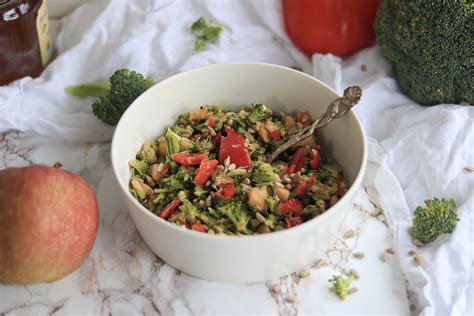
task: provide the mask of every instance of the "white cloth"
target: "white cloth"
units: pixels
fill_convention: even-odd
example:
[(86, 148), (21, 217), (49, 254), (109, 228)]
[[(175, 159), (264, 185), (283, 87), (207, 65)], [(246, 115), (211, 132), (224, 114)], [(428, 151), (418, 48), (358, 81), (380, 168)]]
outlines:
[[(473, 204), (474, 174), (465, 172), (463, 166), (474, 166), (473, 147), (473, 127), (474, 107), (443, 105), (428, 108), (419, 106), (400, 92), (387, 64), (376, 47), (367, 49), (343, 61), (333, 56), (314, 55), (311, 62), (291, 44), (285, 33), (282, 21), (279, 0), (258, 1), (176, 0), (160, 1), (144, 0), (126, 1), (112, 0), (83, 5), (63, 20), (61, 33), (56, 40), (58, 56), (37, 79), (25, 78), (0, 89), (0, 132), (12, 129), (33, 131), (43, 135), (84, 142), (110, 140), (114, 129), (96, 119), (91, 112), (91, 100), (81, 100), (64, 94), (64, 86), (93, 80), (106, 79), (116, 68), (124, 67), (136, 70), (158, 81), (175, 73), (208, 64), (232, 61), (256, 61), (301, 67), (305, 72), (313, 74), (339, 91), (347, 85), (357, 84), (363, 88), (363, 100), (356, 110), (363, 123), (369, 139), (369, 160), (380, 166), (374, 182), (394, 236), (403, 271), (409, 282), (410, 289), (418, 295), (418, 308), (428, 315), (446, 315), (472, 312), (473, 286)], [(452, 235), (444, 236), (435, 243), (420, 250), (427, 260), (423, 268), (416, 267), (407, 252), (411, 245), (408, 231), (412, 210), (424, 200), (434, 197), (454, 197), (459, 207), (458, 214), (461, 219)], [(200, 15), (223, 24), (224, 29), (216, 45), (210, 45), (208, 50), (196, 54), (192, 52), (194, 38), (188, 28)], [(367, 64), (367, 71), (361, 71), (361, 64)]]

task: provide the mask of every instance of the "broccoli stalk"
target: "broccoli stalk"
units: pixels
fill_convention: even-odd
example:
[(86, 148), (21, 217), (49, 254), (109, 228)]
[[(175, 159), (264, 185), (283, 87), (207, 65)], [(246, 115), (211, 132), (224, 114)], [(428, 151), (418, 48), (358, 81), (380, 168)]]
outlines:
[(171, 155), (179, 152), (180, 151), (180, 147), (179, 142), (180, 136), (178, 135), (170, 129), (168, 127), (168, 129), (164, 136), (168, 146), (168, 154)]
[(273, 168), (270, 164), (261, 162), (259, 162), (254, 165), (252, 176), (252, 179), (255, 183), (257, 186), (261, 186), (271, 184), (274, 182), (279, 182), (281, 181), (279, 175), (275, 172)]
[(425, 202), (426, 207), (419, 206), (415, 209), (411, 229), (411, 233), (414, 238), (426, 244), (435, 241), (441, 234), (450, 233), (454, 230), (458, 219), (455, 211), (456, 205), (455, 201), (452, 199), (447, 200), (443, 198), (443, 199), (434, 198)]
[(94, 115), (109, 125), (116, 125), (124, 112), (135, 99), (153, 85), (153, 80), (138, 73), (127, 69), (119, 69), (113, 73), (108, 82), (97, 82), (87, 83), (79, 85), (66, 87), (65, 91), (69, 94), (83, 98), (89, 96), (100, 97), (92, 105)]
[(354, 280), (355, 280), (355, 276), (351, 274), (348, 278), (344, 278), (342, 274), (338, 276), (334, 276), (328, 281), (332, 283), (332, 287), (329, 289), (337, 295), (343, 300), (345, 300), (349, 294), (349, 287)]

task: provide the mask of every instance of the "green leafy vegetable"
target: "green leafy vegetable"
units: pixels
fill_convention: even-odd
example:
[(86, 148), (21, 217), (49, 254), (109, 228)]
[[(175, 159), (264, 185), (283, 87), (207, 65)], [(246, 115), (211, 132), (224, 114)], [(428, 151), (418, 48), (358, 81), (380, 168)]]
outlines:
[(168, 154), (171, 155), (180, 152), (180, 148), (179, 141), (180, 137), (170, 129), (169, 128), (164, 136), (168, 146)]
[(418, 206), (414, 212), (413, 220), (411, 229), (411, 233), (414, 238), (419, 240), (424, 243), (430, 243), (436, 240), (441, 234), (450, 233), (454, 230), (457, 222), (459, 220), (455, 211), (456, 205), (455, 201), (451, 198), (450, 200), (434, 198), (425, 202), (426, 207)]
[(196, 40), (194, 48), (194, 51), (198, 52), (206, 49), (208, 43), (215, 43), (217, 40), (222, 30), (222, 26), (220, 24), (207, 22), (204, 17), (200, 17), (198, 20), (193, 23), (191, 27), (191, 31), (196, 35)]

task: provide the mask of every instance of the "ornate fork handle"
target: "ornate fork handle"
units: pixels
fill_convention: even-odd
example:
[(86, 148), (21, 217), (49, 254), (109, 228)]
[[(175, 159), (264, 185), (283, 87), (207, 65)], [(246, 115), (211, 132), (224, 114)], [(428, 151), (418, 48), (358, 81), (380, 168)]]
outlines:
[(323, 127), (330, 123), (331, 121), (340, 117), (350, 110), (354, 106), (359, 102), (362, 94), (360, 86), (352, 86), (345, 89), (342, 97), (335, 99), (328, 107), (325, 113), (320, 116), (313, 124), (304, 128), (276, 150), (267, 158), (267, 162), (270, 163), (274, 161), (278, 156), (292, 146), (304, 139), (312, 135), (317, 128)]

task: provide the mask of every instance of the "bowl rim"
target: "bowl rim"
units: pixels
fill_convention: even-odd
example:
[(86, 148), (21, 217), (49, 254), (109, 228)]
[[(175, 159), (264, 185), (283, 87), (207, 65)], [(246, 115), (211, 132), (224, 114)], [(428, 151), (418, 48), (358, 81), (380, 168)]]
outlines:
[(115, 163), (114, 153), (119, 141), (116, 136), (118, 131), (124, 123), (126, 117), (132, 107), (136, 104), (140, 103), (141, 99), (152, 89), (154, 89), (158, 86), (167, 84), (191, 73), (198, 73), (213, 68), (224, 68), (228, 66), (247, 66), (269, 68), (275, 68), (281, 70), (295, 73), (307, 79), (309, 79), (327, 88), (336, 95), (340, 95), (335, 90), (323, 82), (312, 76), (297, 70), (284, 66), (269, 63), (257, 62), (228, 62), (224, 63), (214, 64), (199, 67), (175, 74), (162, 80), (151, 87), (136, 99), (126, 110), (119, 121), (114, 131), (111, 147), (111, 158), (112, 168), (117, 182), (122, 192), (122, 196), (127, 198), (142, 212), (151, 220), (160, 225), (166, 225), (176, 233), (188, 235), (188, 237), (193, 237), (205, 239), (222, 240), (268, 240), (281, 237), (283, 238), (290, 234), (294, 234), (307, 227), (314, 221), (322, 220), (332, 214), (339, 204), (339, 208), (359, 188), (366, 170), (367, 160), (367, 142), (363, 127), (356, 113), (351, 109), (348, 114), (354, 117), (358, 132), (362, 135), (362, 142), (363, 148), (362, 157), (362, 161), (356, 177), (346, 193), (337, 203), (329, 208), (323, 213), (306, 222), (291, 228), (266, 234), (246, 235), (241, 235), (237, 236), (229, 235), (206, 234), (178, 226), (167, 221), (161, 218), (146, 208), (136, 200), (122, 182), (119, 176), (118, 167)]

